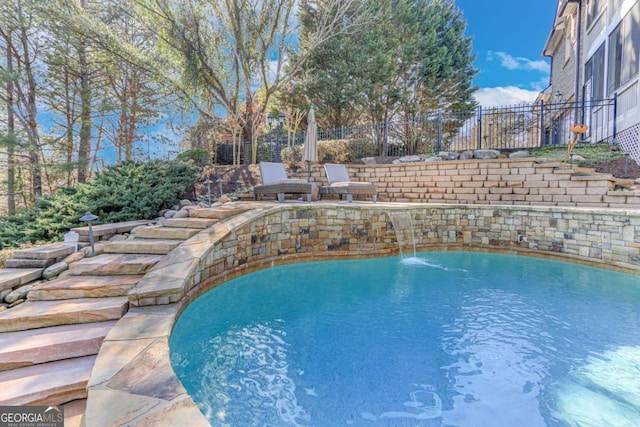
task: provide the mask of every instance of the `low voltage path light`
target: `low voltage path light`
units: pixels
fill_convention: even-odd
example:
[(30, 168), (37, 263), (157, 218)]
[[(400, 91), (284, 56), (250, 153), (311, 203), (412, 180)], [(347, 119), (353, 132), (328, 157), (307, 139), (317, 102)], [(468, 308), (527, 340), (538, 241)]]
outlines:
[(218, 177), (215, 182), (218, 183), (219, 187), (220, 196), (221, 198), (223, 194), (223, 190), (222, 185), (223, 181), (222, 178)]
[(98, 219), (99, 217), (95, 215), (94, 215), (90, 212), (86, 212), (85, 215), (80, 218), (79, 221), (83, 222), (87, 222), (89, 229), (89, 236), (92, 255), (93, 256), (95, 256), (94, 235), (93, 236), (92, 222)]
[(207, 177), (203, 184), (207, 185), (207, 198), (209, 207), (213, 206), (212, 205), (211, 192), (211, 184), (213, 183), (208, 176)]

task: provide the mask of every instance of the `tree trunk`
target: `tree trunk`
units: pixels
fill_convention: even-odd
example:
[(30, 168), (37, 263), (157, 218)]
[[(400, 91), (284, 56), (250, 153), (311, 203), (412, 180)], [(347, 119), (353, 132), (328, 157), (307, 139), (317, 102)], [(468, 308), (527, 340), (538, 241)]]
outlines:
[(65, 149), (65, 153), (67, 165), (67, 186), (70, 187), (73, 185), (73, 170), (70, 166), (73, 160), (74, 146), (74, 113), (73, 105), (71, 101), (71, 95), (70, 91), (71, 81), (68, 71), (65, 71), (64, 80), (66, 94), (65, 96), (66, 124), (67, 128), (66, 137), (67, 143)]
[[(15, 198), (15, 169), (16, 167), (14, 154), (15, 144), (15, 127), (13, 90), (13, 84), (11, 77), (7, 79), (6, 89), (7, 91), (7, 102), (6, 100), (7, 112), (8, 141), (7, 152), (7, 163), (8, 167), (7, 174), (8, 212), (9, 216), (15, 215), (16, 211)], [(7, 71), (10, 77), (13, 71), (13, 57), (11, 41), (11, 33), (9, 30), (8, 35), (6, 56), (7, 54)]]
[[(80, 41), (78, 49), (80, 69), (80, 87), (81, 109), (81, 125), (79, 137), (78, 156), (78, 182), (83, 183), (89, 178), (89, 170), (91, 139), (91, 94), (89, 70), (87, 56), (85, 39)], [(85, 6), (85, 1), (81, 0), (80, 5), (83, 9)]]
[(29, 150), (28, 148), (31, 170), (31, 188), (33, 196), (38, 196), (42, 194), (42, 173), (39, 154), (40, 147), (37, 117), (36, 90), (37, 86), (33, 71), (29, 52), (30, 46), (26, 27), (21, 29), (20, 39), (23, 51), (24, 58), (24, 69), (27, 80), (27, 87), (25, 105), (27, 111), (26, 128), (29, 141)]

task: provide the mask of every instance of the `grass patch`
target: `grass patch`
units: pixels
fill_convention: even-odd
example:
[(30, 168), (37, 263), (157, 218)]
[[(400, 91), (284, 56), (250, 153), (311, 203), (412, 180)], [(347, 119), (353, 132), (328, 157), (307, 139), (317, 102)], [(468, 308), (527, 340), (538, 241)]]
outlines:
[[(617, 159), (625, 157), (625, 153), (619, 149), (616, 145), (612, 145), (605, 143), (599, 144), (578, 144), (574, 149), (572, 154), (581, 156), (586, 160), (583, 162), (575, 161), (576, 164), (586, 163), (584, 164), (594, 165), (611, 162)], [(568, 161), (567, 148), (566, 144), (557, 146), (551, 146), (530, 150), (530, 154), (535, 157), (543, 157), (561, 160)]]

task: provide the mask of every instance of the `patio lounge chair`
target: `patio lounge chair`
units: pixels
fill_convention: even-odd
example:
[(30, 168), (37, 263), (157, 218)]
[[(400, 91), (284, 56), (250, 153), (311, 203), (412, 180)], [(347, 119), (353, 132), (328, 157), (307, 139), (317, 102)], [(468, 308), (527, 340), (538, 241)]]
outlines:
[(329, 185), (320, 187), (320, 195), (327, 194), (336, 194), (340, 196), (340, 200), (346, 194), (348, 203), (351, 203), (353, 199), (353, 195), (371, 195), (374, 202), (377, 202), (377, 189), (371, 182), (359, 182), (350, 180), (346, 167), (342, 164), (325, 164), (324, 166), (328, 180)]
[(259, 166), (262, 179), (263, 185), (254, 186), (254, 199), (257, 200), (259, 195), (267, 195), (276, 194), (278, 202), (283, 202), (285, 194), (306, 194), (307, 200), (311, 202), (312, 184), (304, 180), (298, 179), (290, 179), (287, 175), (283, 163), (260, 162)]

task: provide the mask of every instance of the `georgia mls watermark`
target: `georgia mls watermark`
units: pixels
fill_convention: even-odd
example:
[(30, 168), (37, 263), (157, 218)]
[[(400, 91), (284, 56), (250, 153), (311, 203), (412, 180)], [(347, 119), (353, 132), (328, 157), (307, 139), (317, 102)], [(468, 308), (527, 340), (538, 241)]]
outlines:
[(58, 406), (0, 406), (0, 427), (64, 427), (64, 417), (63, 408)]

